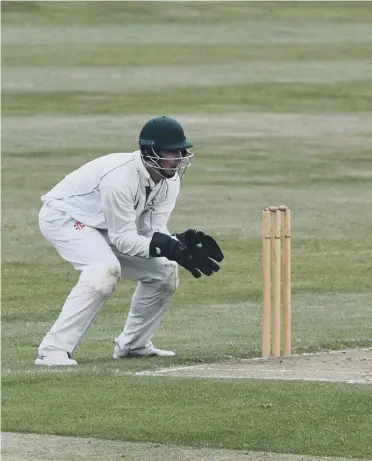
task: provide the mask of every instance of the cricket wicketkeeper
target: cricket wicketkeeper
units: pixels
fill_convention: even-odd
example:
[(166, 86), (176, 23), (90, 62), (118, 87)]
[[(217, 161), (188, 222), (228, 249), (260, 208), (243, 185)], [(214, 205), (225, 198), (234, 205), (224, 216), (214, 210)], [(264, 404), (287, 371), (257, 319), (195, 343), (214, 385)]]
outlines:
[(178, 265), (184, 267), (197, 279), (203, 274), (209, 276), (218, 271), (224, 256), (218, 244), (212, 237), (194, 229), (171, 235), (167, 226), (179, 192), (180, 181), (193, 155), (189, 150), (193, 145), (186, 139), (182, 126), (174, 119), (164, 116), (152, 119), (143, 126), (139, 138), (139, 150), (132, 153), (115, 153), (94, 159), (68, 175), (46, 194), (41, 197), (43, 203), (39, 216), (39, 223), (42, 234), (64, 259), (80, 271), (80, 277), (64, 303), (61, 313), (39, 346), (36, 365), (77, 365), (72, 355), (92, 324), (100, 308), (114, 291), (120, 277), (138, 281), (131, 303), (129, 314), (122, 333), (114, 341), (113, 359), (137, 355), (174, 356), (174, 352), (155, 348), (150, 340), (160, 325), (170, 298), (178, 286)]

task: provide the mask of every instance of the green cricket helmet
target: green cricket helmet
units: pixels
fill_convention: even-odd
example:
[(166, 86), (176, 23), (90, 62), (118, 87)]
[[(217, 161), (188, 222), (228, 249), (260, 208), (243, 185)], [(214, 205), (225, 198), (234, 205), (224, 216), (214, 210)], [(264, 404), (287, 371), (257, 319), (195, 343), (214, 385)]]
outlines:
[[(193, 155), (188, 149), (193, 146), (186, 138), (181, 124), (175, 119), (165, 116), (150, 119), (143, 127), (139, 136), (139, 145), (143, 160), (146, 165), (157, 170), (161, 175), (167, 179), (173, 177), (177, 172), (182, 179), (186, 168), (191, 164), (190, 159)], [(182, 158), (181, 162), (177, 168), (173, 168), (171, 172), (164, 172), (161, 161), (167, 159), (161, 156), (161, 152), (171, 152), (173, 151), (179, 151)]]

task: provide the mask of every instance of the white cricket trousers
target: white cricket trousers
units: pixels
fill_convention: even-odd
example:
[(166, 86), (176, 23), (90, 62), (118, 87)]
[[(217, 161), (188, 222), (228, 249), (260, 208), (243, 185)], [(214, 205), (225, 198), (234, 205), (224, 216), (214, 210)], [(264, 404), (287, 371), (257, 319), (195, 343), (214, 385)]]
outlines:
[(123, 330), (118, 339), (119, 348), (128, 350), (152, 346), (151, 338), (160, 325), (168, 306), (168, 302), (178, 285), (178, 268), (176, 263), (165, 258), (147, 258), (123, 255), (110, 246), (106, 238), (107, 233), (88, 226), (83, 226), (74, 219), (48, 205), (43, 205), (39, 214), (39, 226), (44, 237), (58, 252), (62, 258), (70, 263), (81, 272), (79, 279), (64, 303), (61, 313), (39, 346), (39, 356), (45, 356), (54, 351), (65, 351), (71, 355), (87, 333), (100, 308), (113, 292), (121, 276), (125, 278), (138, 281), (131, 303), (129, 314)]

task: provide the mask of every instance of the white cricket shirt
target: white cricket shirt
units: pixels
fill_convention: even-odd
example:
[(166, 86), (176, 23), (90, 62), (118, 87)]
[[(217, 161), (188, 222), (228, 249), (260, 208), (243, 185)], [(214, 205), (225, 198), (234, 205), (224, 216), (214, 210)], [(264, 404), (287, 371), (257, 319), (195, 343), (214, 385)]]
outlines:
[(100, 229), (107, 229), (110, 242), (122, 253), (132, 256), (149, 257), (149, 245), (152, 234), (156, 231), (170, 234), (167, 228), (168, 221), (176, 202), (180, 187), (180, 180), (178, 175), (170, 180), (163, 179), (158, 183), (154, 183), (142, 162), (140, 150), (133, 153), (114, 153), (97, 158), (85, 164), (68, 175), (47, 193), (41, 197), (42, 203), (64, 212), (68, 215), (86, 225)]

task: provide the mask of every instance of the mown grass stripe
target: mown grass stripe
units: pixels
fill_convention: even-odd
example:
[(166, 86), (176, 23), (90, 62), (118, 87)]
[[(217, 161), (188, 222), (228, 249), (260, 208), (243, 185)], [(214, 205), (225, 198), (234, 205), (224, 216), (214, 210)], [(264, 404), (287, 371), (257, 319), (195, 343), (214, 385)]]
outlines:
[(132, 43), (97, 43), (49, 44), (33, 45), (23, 44), (2, 46), (2, 68), (12, 67), (37, 66), (41, 68), (64, 66), (62, 68), (106, 66), (116, 67), (131, 66), (191, 66), (258, 61), (274, 64), (275, 63), (295, 61), (299, 63), (310, 62), (324, 62), (329, 63), (345, 61), (351, 61), (355, 62), (366, 61), (370, 58), (371, 45), (367, 43), (351, 43), (346, 41), (339, 43), (306, 43), (252, 44), (248, 46), (244, 44), (206, 44), (202, 42), (194, 44), (181, 44), (169, 43), (165, 44), (151, 43), (146, 44)]
[(19, 116), (30, 115), (68, 115), (72, 116), (95, 115), (123, 115), (130, 116), (150, 113), (152, 107), (156, 107), (157, 112), (183, 115), (196, 114), (212, 116), (222, 114), (240, 114), (247, 112), (285, 113), (308, 114), (330, 113), (345, 114), (369, 114), (372, 110), (372, 83), (368, 81), (350, 81), (331, 84), (325, 83), (268, 82), (244, 83), (224, 85), (191, 85), (183, 87), (165, 89), (160, 87), (138, 90), (125, 90), (118, 92), (59, 91), (43, 92), (26, 91), (11, 93), (4, 91), (2, 95), (2, 117), (9, 115)]

